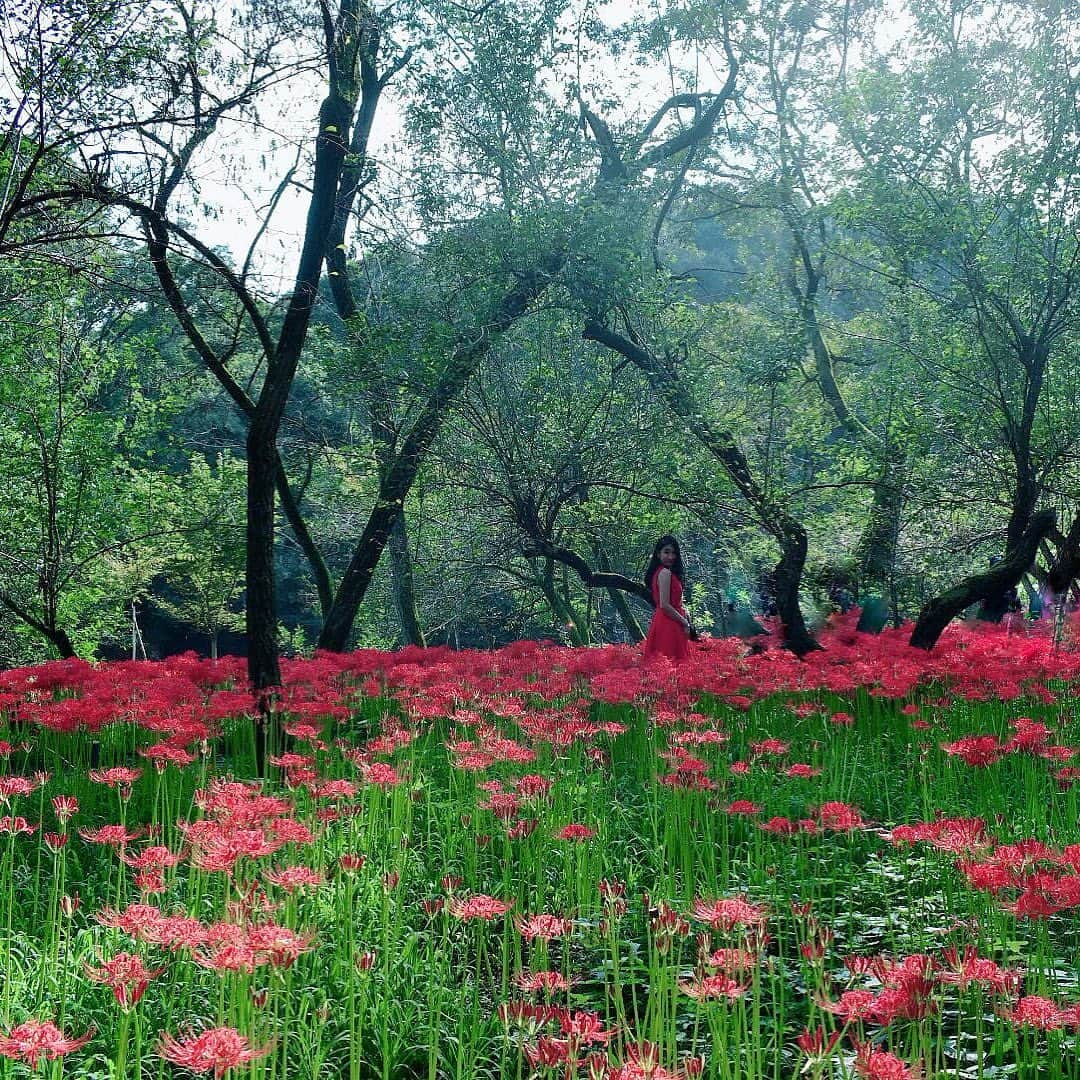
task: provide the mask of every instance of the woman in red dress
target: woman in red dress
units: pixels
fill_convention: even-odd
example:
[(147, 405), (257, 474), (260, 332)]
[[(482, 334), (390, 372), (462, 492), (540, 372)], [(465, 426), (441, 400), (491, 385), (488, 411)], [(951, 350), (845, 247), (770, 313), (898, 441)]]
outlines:
[(663, 655), (678, 664), (688, 656), (688, 640), (698, 640), (682, 604), (684, 570), (678, 541), (673, 535), (665, 535), (658, 540), (645, 575), (645, 583), (651, 592), (655, 609), (644, 646), (644, 655), (648, 657)]

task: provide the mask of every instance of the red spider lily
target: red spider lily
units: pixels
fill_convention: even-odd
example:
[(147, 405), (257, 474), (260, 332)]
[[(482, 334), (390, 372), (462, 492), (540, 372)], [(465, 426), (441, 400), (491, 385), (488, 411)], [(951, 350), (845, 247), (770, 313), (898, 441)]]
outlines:
[(66, 894), (60, 897), (59, 905), (61, 912), (66, 918), (72, 918), (81, 905), (81, 900), (78, 894), (70, 895)]
[(660, 784), (671, 787), (685, 790), (708, 791), (715, 790), (719, 785), (708, 776), (702, 773), (696, 772), (677, 771), (672, 773), (660, 775), (657, 779)]
[(1049, 998), (1031, 995), (1020, 998), (1012, 1010), (1001, 1010), (1000, 1015), (1017, 1027), (1032, 1027), (1043, 1031), (1060, 1029), (1068, 1023), (1075, 1023), (1076, 1008), (1063, 1008)]
[(397, 786), (405, 780), (393, 767), (388, 764), (376, 762), (362, 767), (361, 771), (363, 779), (368, 783), (385, 788)]
[(598, 1044), (607, 1044), (614, 1033), (603, 1028), (603, 1022), (598, 1013), (586, 1011), (578, 1011), (568, 1012), (561, 1009), (558, 1019), (562, 1033), (567, 1036), (574, 1050), (583, 1045)]
[(143, 870), (135, 874), (133, 880), (136, 887), (142, 894), (151, 894), (165, 891), (167, 887), (164, 877), (160, 872), (152, 870)]
[(243, 828), (227, 829), (215, 822), (204, 821), (193, 824), (207, 827), (199, 829), (181, 827), (196, 848), (191, 863), (198, 868), (212, 872), (229, 872), (241, 858), (259, 859), (274, 853), (280, 849), (283, 842), (276, 839), (268, 839), (261, 829)]
[(821, 775), (822, 770), (808, 764), (800, 763), (796, 763), (787, 767), (784, 771), (786, 777), (808, 779)]
[(315, 836), (307, 825), (290, 817), (274, 817), (269, 823), (270, 832), (274, 841), (280, 844), (294, 844), (307, 845), (314, 842)]
[(768, 905), (755, 904), (739, 896), (710, 900), (698, 899), (693, 902), (692, 913), (695, 918), (710, 925), (715, 929), (730, 930), (737, 926), (762, 927), (768, 918)]
[(13, 797), (30, 795), (38, 786), (35, 782), (27, 778), (19, 776), (5, 776), (0, 778), (0, 802), (7, 803)]
[(515, 981), (519, 988), (525, 992), (551, 994), (557, 992), (566, 992), (570, 987), (570, 980), (566, 979), (561, 973), (552, 971), (542, 971), (538, 972), (519, 972), (515, 977)]
[(267, 871), (264, 875), (264, 879), (282, 888), (287, 892), (292, 893), (298, 889), (319, 887), (324, 883), (323, 875), (319, 872), (305, 866), (292, 866), (276, 870)]
[(1001, 744), (995, 736), (985, 735), (983, 736), (968, 736), (954, 742), (942, 744), (941, 748), (946, 754), (958, 757), (972, 767), (985, 767), (999, 760), (1005, 750), (1005, 744)]
[(605, 904), (613, 900), (626, 897), (626, 886), (625, 882), (607, 879), (601, 879), (598, 883), (598, 890), (601, 897)]
[(294, 723), (285, 726), (285, 732), (300, 741), (309, 743), (317, 749), (325, 749), (326, 745), (322, 738), (322, 731), (313, 725), (306, 723)]
[(366, 860), (365, 856), (352, 853), (347, 853), (340, 856), (338, 862), (342, 870), (351, 874), (362, 870), (365, 864)]
[(67, 845), (69, 838), (68, 833), (57, 833), (52, 831), (43, 833), (43, 838), (47, 847), (54, 853), (58, 853)]
[(822, 1028), (817, 1028), (812, 1032), (808, 1029), (804, 1029), (803, 1033), (797, 1037), (796, 1043), (800, 1050), (808, 1057), (810, 1065), (820, 1065), (830, 1056), (841, 1038), (841, 1032), (828, 1033)]
[(758, 827), (762, 830), (777, 836), (790, 836), (798, 834), (800, 830), (799, 824), (783, 816), (775, 816), (764, 822), (759, 823)]
[(577, 823), (572, 823), (565, 826), (554, 835), (556, 839), (572, 842), (581, 842), (589, 840), (596, 836), (596, 831), (583, 824)]
[(869, 1019), (876, 1019), (876, 993), (868, 990), (848, 990), (841, 994), (839, 1001), (834, 1002), (822, 996), (815, 997), (815, 1002), (824, 1010), (840, 1017), (847, 1021)]
[(538, 819), (534, 818), (525, 819), (523, 818), (507, 829), (506, 834), (509, 840), (517, 840), (524, 839), (531, 835), (535, 831), (539, 824)]
[(170, 763), (182, 768), (196, 760), (195, 755), (191, 753), (182, 747), (164, 743), (139, 749), (138, 754), (152, 762), (157, 772), (162, 772)]
[(132, 1007), (140, 1001), (150, 982), (165, 970), (164, 966), (154, 969), (147, 969), (141, 957), (127, 952), (120, 952), (108, 961), (103, 961), (100, 967), (93, 967), (88, 964), (84, 964), (84, 972), (91, 981), (107, 985), (112, 989), (115, 999), (122, 1008), (127, 1009)]
[(262, 825), (275, 818), (287, 815), (293, 810), (292, 805), (287, 799), (263, 794), (257, 786), (234, 781), (215, 780), (208, 789), (199, 789), (194, 794), (195, 804), (201, 808), (210, 819), (233, 828), (250, 828)]
[(947, 967), (938, 974), (939, 982), (958, 986), (962, 990), (973, 984), (988, 989), (993, 993), (1011, 995), (1018, 992), (1021, 976), (1020, 972), (1001, 968), (994, 961), (978, 957), (975, 947), (967, 945), (961, 954), (955, 946), (943, 950), (942, 958)]
[[(675, 937), (684, 937), (690, 933), (690, 925), (677, 911), (661, 900), (650, 911), (650, 925), (654, 935), (655, 945), (659, 953), (664, 954), (669, 951)], [(647, 907), (650, 906), (647, 895), (644, 899)]]
[(725, 812), (730, 815), (744, 815), (751, 816), (761, 813), (762, 808), (749, 800), (742, 799), (733, 801), (725, 808)]
[(30, 1019), (12, 1029), (10, 1033), (0, 1037), (0, 1055), (26, 1063), (35, 1070), (40, 1058), (54, 1060), (74, 1051), (87, 1044), (95, 1033), (91, 1030), (81, 1037), (67, 1038), (53, 1022)]
[(913, 1080), (920, 1075), (921, 1069), (907, 1064), (893, 1054), (875, 1047), (868, 1043), (856, 1043), (856, 1055), (854, 1063), (856, 1074), (865, 1080)]
[(704, 1000), (725, 998), (731, 1002), (745, 994), (749, 988), (724, 974), (717, 974), (702, 977), (693, 982), (681, 980), (678, 984), (680, 990), (696, 1000)]
[(520, 800), (515, 794), (506, 792), (497, 792), (490, 795), (487, 800), (479, 804), (480, 809), (491, 811), (500, 820), (508, 821), (515, 816), (520, 806)]
[(0, 834), (31, 834), (37, 831), (39, 826), (30, 824), (27, 819), (21, 816), (14, 816), (6, 815), (0, 818)]
[(770, 738), (757, 742), (751, 743), (751, 749), (755, 756), (781, 756), (787, 753), (790, 749), (790, 743), (774, 738)]
[(246, 1037), (231, 1027), (219, 1027), (206, 1030), (197, 1035), (192, 1035), (181, 1041), (168, 1034), (162, 1035), (158, 1049), (159, 1055), (167, 1061), (195, 1072), (213, 1072), (215, 1077), (222, 1077), (227, 1070), (247, 1064), (264, 1056), (269, 1052), (269, 1047), (251, 1048)]
[(570, 1045), (569, 1040), (556, 1038), (549, 1036), (543, 1036), (534, 1044), (524, 1042), (522, 1049), (532, 1068), (536, 1070), (555, 1068), (567, 1062), (570, 1057)]
[(273, 966), (283, 968), (291, 967), (299, 957), (313, 948), (315, 937), (313, 932), (301, 934), (287, 927), (273, 924), (265, 924), (250, 929), (248, 933), (248, 943), (257, 955), (266, 957)]
[(122, 858), (125, 863), (138, 870), (160, 870), (176, 866), (183, 857), (179, 854), (171, 852), (167, 847), (159, 845), (152, 845), (143, 849), (136, 855), (122, 854)]
[(897, 826), (887, 834), (889, 841), (895, 845), (902, 843), (926, 842), (935, 848), (957, 854), (974, 853), (992, 846), (992, 842), (986, 835), (986, 822), (979, 818), (942, 818), (932, 822)]
[(490, 921), (503, 916), (513, 907), (514, 901), (503, 901), (489, 895), (478, 894), (467, 898), (450, 898), (448, 905), (450, 913), (462, 921)]
[(680, 1075), (660, 1066), (648, 1071), (636, 1062), (628, 1062), (611, 1068), (606, 1075), (606, 1080), (680, 1080)]
[(808, 961), (812, 963), (820, 962), (825, 956), (829, 942), (832, 936), (831, 932), (825, 931), (822, 935), (814, 940), (801, 944), (799, 948), (802, 956)]
[(515, 925), (522, 936), (528, 940), (542, 939), (546, 941), (566, 936), (572, 932), (574, 924), (573, 919), (543, 913), (535, 915), (517, 915), (514, 920)]
[(75, 816), (79, 813), (79, 802), (75, 796), (67, 795), (59, 795), (50, 800), (55, 814), (62, 828)]
[(709, 967), (717, 968), (729, 974), (734, 974), (747, 971), (757, 966), (760, 962), (760, 956), (755, 952), (747, 949), (731, 948), (722, 948), (714, 951), (709, 955), (706, 962)]
[(144, 835), (146, 829), (140, 828), (132, 832), (128, 832), (125, 826), (120, 824), (102, 826), (95, 830), (85, 829), (78, 830), (81, 837), (88, 842), (121, 848)]
[(118, 766), (103, 770), (90, 770), (88, 774), (92, 781), (117, 789), (125, 799), (130, 796), (132, 786), (142, 775), (142, 769)]
[(516, 790), (521, 797), (527, 799), (542, 799), (548, 795), (552, 787), (552, 781), (540, 775), (534, 774), (528, 774), (517, 779), (514, 785)]
[(861, 828), (864, 824), (860, 811), (856, 807), (837, 801), (823, 803), (817, 810), (817, 816), (822, 828), (834, 831), (851, 831)]
[(271, 764), (289, 771), (302, 771), (316, 766), (316, 759), (310, 755), (295, 753), (286, 753), (279, 756), (270, 756), (268, 759)]
[(518, 1001), (501, 1004), (497, 1010), (498, 1018), (506, 1028), (513, 1027), (532, 1037), (539, 1033), (545, 1026), (557, 1022), (563, 1014), (563, 1010), (555, 1006), (535, 1004), (529, 1002)]
[(680, 1080), (684, 1077), (690, 1078), (702, 1075), (704, 1064), (702, 1058), (690, 1057), (683, 1059), (682, 1071), (673, 1072), (659, 1064), (660, 1048), (654, 1043), (643, 1041), (636, 1044), (630, 1044), (626, 1050), (627, 1060), (617, 1065), (608, 1067), (606, 1071), (600, 1071), (598, 1061), (596, 1074), (590, 1074), (590, 1080)]
[(321, 781), (308, 785), (308, 790), (314, 798), (332, 800), (345, 800), (353, 798), (356, 794), (358, 788), (353, 782), (343, 779)]

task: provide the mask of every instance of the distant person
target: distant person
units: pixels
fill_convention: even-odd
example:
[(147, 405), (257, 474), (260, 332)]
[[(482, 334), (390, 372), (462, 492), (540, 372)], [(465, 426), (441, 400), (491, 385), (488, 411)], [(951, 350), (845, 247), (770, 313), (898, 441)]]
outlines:
[(1044, 612), (1044, 599), (1039, 591), (1031, 593), (1027, 617), (1032, 622), (1040, 620), (1043, 616)]
[(685, 576), (681, 552), (677, 539), (671, 535), (664, 535), (657, 541), (645, 575), (645, 583), (651, 594), (655, 609), (644, 645), (645, 657), (665, 656), (677, 664), (688, 657), (688, 641), (699, 639), (682, 604)]
[(855, 598), (852, 592), (841, 584), (834, 584), (829, 587), (828, 592), (829, 600), (839, 612), (841, 614), (845, 614), (855, 605)]
[(775, 568), (762, 571), (758, 579), (757, 591), (762, 615), (766, 617), (774, 617), (779, 614), (776, 598), (777, 585)]

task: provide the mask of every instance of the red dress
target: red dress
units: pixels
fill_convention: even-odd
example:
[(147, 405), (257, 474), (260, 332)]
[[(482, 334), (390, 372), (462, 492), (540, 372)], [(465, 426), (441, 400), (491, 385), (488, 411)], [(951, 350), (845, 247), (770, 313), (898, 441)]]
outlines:
[[(655, 608), (644, 646), (645, 657), (661, 655), (665, 656), (677, 663), (687, 658), (689, 652), (687, 632), (683, 625), (663, 611), (659, 604), (659, 576), (662, 571), (658, 570), (653, 576), (652, 585), (652, 595)], [(671, 574), (670, 585), (670, 604), (686, 618), (686, 614), (681, 603), (683, 587), (677, 575)]]

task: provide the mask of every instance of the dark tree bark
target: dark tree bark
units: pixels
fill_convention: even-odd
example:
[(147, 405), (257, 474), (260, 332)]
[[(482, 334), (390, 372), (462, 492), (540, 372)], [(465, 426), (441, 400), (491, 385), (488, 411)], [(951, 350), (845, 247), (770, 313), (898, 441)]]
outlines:
[(75, 658), (77, 653), (66, 631), (62, 628), (44, 621), (25, 608), (5, 592), (0, 591), (0, 604), (50, 642), (56, 649), (61, 658)]
[(618, 573), (603, 570), (594, 571), (583, 557), (576, 552), (543, 539), (530, 539), (523, 549), (523, 553), (527, 558), (544, 557), (556, 561), (573, 569), (587, 587), (617, 590), (637, 597), (652, 608), (652, 596), (642, 583)]
[(582, 335), (617, 352), (636, 366), (671, 412), (682, 420), (701, 445), (719, 461), (738, 489), (757, 513), (762, 523), (779, 544), (782, 555), (774, 571), (777, 607), (783, 628), (785, 644), (800, 657), (820, 647), (807, 629), (800, 605), (798, 593), (807, 553), (807, 536), (805, 528), (780, 506), (771, 500), (751, 474), (745, 456), (730, 433), (716, 428), (708, 421), (691, 392), (666, 361), (655, 355), (640, 342), (624, 336), (599, 323), (588, 322)]
[(1046, 584), (1056, 597), (1066, 593), (1080, 575), (1080, 514), (1074, 518), (1067, 535), (1060, 537), (1058, 554), (1051, 564), (1046, 575)]
[(1007, 440), (1015, 465), (1012, 505), (1006, 532), (1006, 554), (1011, 553), (1020, 543), (1030, 521), (1041, 492), (1033, 451), (1032, 442), (1038, 407), (1050, 357), (1049, 340), (1043, 335), (1037, 336), (1024, 333), (1018, 329), (1014, 332), (1016, 357), (1024, 376), (1024, 390), (1018, 416), (1002, 402)]
[[(625, 592), (611, 584), (607, 584), (608, 594), (627, 632), (631, 642), (636, 643), (644, 640), (645, 634), (626, 600)], [(598, 567), (602, 573), (610, 573), (611, 569), (606, 554), (598, 547), (594, 547)]]
[[(395, 433), (391, 411), (391, 397), (382, 372), (372, 359), (365, 332), (366, 325), (356, 304), (346, 243), (348, 226), (356, 211), (356, 201), (362, 190), (369, 165), (368, 150), (372, 126), (381, 95), (387, 84), (411, 59), (411, 50), (407, 50), (380, 75), (377, 64), (381, 41), (380, 27), (372, 23), (359, 55), (361, 94), (351, 138), (348, 159), (342, 171), (326, 252), (329, 288), (338, 314), (349, 337), (353, 357), (364, 379), (371, 434), (382, 483), (392, 463)], [(411, 556), (409, 551), (406, 525), (403, 513), (391, 526), (388, 544), (390, 553), (394, 603), (403, 640), (408, 644), (424, 646), (426, 641), (418, 616)], [(332, 603), (323, 610), (324, 618), (329, 614)]]
[(1054, 510), (1045, 509), (1034, 514), (1019, 541), (1008, 555), (987, 571), (969, 576), (945, 592), (929, 601), (922, 609), (910, 639), (911, 646), (928, 650), (932, 649), (949, 622), (968, 607), (995, 595), (1001, 594), (1016, 586), (1035, 560), (1040, 543), (1054, 525), (1056, 518)]
[(394, 602), (404, 640), (409, 644), (422, 647), (426, 646), (426, 639), (418, 616), (413, 579), (412, 558), (409, 549), (405, 515), (401, 513), (397, 518), (391, 529), (389, 541)]
[(381, 479), (379, 497), (340, 584), (333, 606), (325, 621), (318, 643), (319, 647), (332, 651), (342, 651), (346, 648), (356, 614), (388, 542), (391, 531), (430, 447), (441, 429), (452, 404), (494, 342), (523, 314), (562, 268), (566, 257), (563, 253), (554, 253), (523, 274), (494, 306), (478, 335), (471, 340), (460, 340), (449, 363)]
[(555, 561), (551, 558), (545, 558), (543, 569), (538, 577), (538, 583), (548, 605), (557, 622), (569, 631), (571, 644), (575, 646), (586, 646), (591, 643), (588, 628), (567, 598), (559, 594), (554, 573)]
[(274, 503), (277, 459), (276, 440), (306, 337), (316, 299), (338, 194), (358, 92), (355, 69), (365, 34), (366, 9), (356, 0), (343, 0), (336, 25), (326, 18), (326, 36), (329, 88), (319, 113), (319, 130), (315, 147), (315, 169), (303, 243), (295, 283), (274, 350), (267, 358), (266, 372), (247, 434), (247, 531), (246, 622), (249, 677), (265, 712), (269, 708), (265, 691), (280, 684), (274, 554)]
[(871, 507), (862, 533), (855, 549), (858, 574), (858, 586), (860, 597), (871, 590), (880, 589), (883, 594), (889, 591), (897, 551), (904, 494), (903, 474), (905, 465), (902, 454), (893, 447), (887, 446), (883, 448), (884, 459), (873, 485)]

